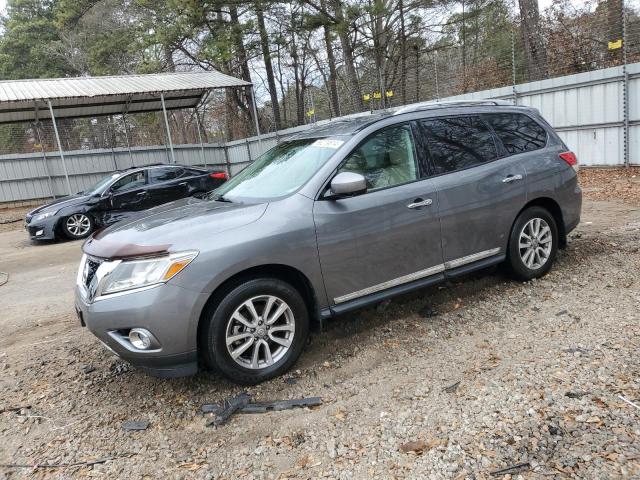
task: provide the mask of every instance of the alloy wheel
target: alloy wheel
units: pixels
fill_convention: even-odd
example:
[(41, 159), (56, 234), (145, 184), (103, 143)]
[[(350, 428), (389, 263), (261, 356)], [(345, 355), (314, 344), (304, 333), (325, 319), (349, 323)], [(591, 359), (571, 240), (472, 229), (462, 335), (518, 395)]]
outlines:
[(552, 251), (553, 238), (551, 228), (544, 219), (535, 217), (529, 220), (524, 226), (520, 233), (519, 240), (519, 252), (521, 260), (526, 267), (532, 270), (536, 270), (542, 267), (548, 260)]
[(82, 214), (74, 214), (67, 218), (66, 223), (66, 228), (68, 232), (74, 236), (78, 237), (86, 235), (90, 231), (91, 225), (91, 221), (86, 215)]
[(279, 362), (291, 348), (295, 331), (295, 320), (292, 310), (284, 300), (272, 295), (261, 295), (249, 299), (244, 302), (236, 309), (227, 323), (225, 339), (227, 350), (232, 359), (242, 367), (256, 370), (266, 368)]

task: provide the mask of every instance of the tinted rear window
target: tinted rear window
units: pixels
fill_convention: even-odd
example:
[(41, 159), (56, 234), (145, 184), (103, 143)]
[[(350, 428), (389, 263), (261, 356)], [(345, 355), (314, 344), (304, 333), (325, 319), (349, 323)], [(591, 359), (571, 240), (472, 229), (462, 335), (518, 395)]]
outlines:
[(487, 162), (497, 158), (497, 150), (491, 132), (480, 118), (475, 116), (466, 116), (462, 117), (439, 118), (424, 120), (420, 122), (433, 166), (435, 175), (467, 168)]
[(527, 115), (515, 113), (505, 113), (503, 114), (487, 114), (483, 116), (491, 126), (509, 154), (515, 154), (532, 151), (542, 148), (547, 144), (547, 134), (545, 129)]

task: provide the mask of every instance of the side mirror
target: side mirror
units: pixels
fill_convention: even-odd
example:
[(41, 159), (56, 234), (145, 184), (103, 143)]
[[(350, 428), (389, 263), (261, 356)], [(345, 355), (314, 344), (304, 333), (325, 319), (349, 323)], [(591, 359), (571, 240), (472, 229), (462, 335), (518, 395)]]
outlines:
[(330, 186), (331, 197), (339, 197), (355, 195), (365, 193), (367, 190), (366, 180), (364, 176), (360, 174), (352, 172), (341, 172), (332, 179)]

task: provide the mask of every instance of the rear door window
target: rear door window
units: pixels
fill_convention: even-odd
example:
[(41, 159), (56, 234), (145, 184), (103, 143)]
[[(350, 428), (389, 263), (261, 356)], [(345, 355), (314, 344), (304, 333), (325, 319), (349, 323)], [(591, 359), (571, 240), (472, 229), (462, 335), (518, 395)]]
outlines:
[(547, 140), (547, 133), (544, 128), (531, 118), (526, 115), (517, 113), (502, 113), (500, 114), (484, 114), (483, 117), (492, 128), (504, 146), (506, 151), (510, 155), (537, 150), (545, 147)]
[(183, 168), (173, 167), (163, 167), (159, 168), (153, 168), (149, 170), (150, 183), (154, 184), (169, 181), (178, 178), (183, 172)]
[(419, 124), (423, 134), (423, 142), (427, 147), (434, 174), (438, 175), (468, 168), (488, 162), (497, 158), (497, 149), (491, 132), (485, 123), (477, 116), (452, 117), (438, 118), (421, 120)]

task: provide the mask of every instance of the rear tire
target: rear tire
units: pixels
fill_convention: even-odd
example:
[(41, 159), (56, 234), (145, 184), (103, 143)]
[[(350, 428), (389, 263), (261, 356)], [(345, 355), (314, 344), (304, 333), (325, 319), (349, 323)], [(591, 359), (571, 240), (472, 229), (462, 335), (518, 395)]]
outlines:
[(507, 264), (513, 276), (519, 280), (526, 281), (544, 276), (551, 269), (557, 253), (559, 239), (557, 226), (554, 217), (545, 208), (534, 206), (523, 211), (516, 220), (512, 228), (509, 241)]
[(233, 382), (246, 385), (253, 385), (280, 375), (290, 369), (301, 354), (309, 333), (309, 317), (306, 304), (298, 291), (288, 283), (274, 278), (257, 278), (245, 282), (233, 288), (217, 303), (212, 304), (205, 312), (204, 325), (201, 347), (204, 358), (209, 367), (218, 371)]
[(89, 215), (85, 213), (76, 213), (62, 219), (61, 228), (65, 236), (71, 240), (82, 239), (88, 237), (93, 232), (95, 225), (93, 218)]

